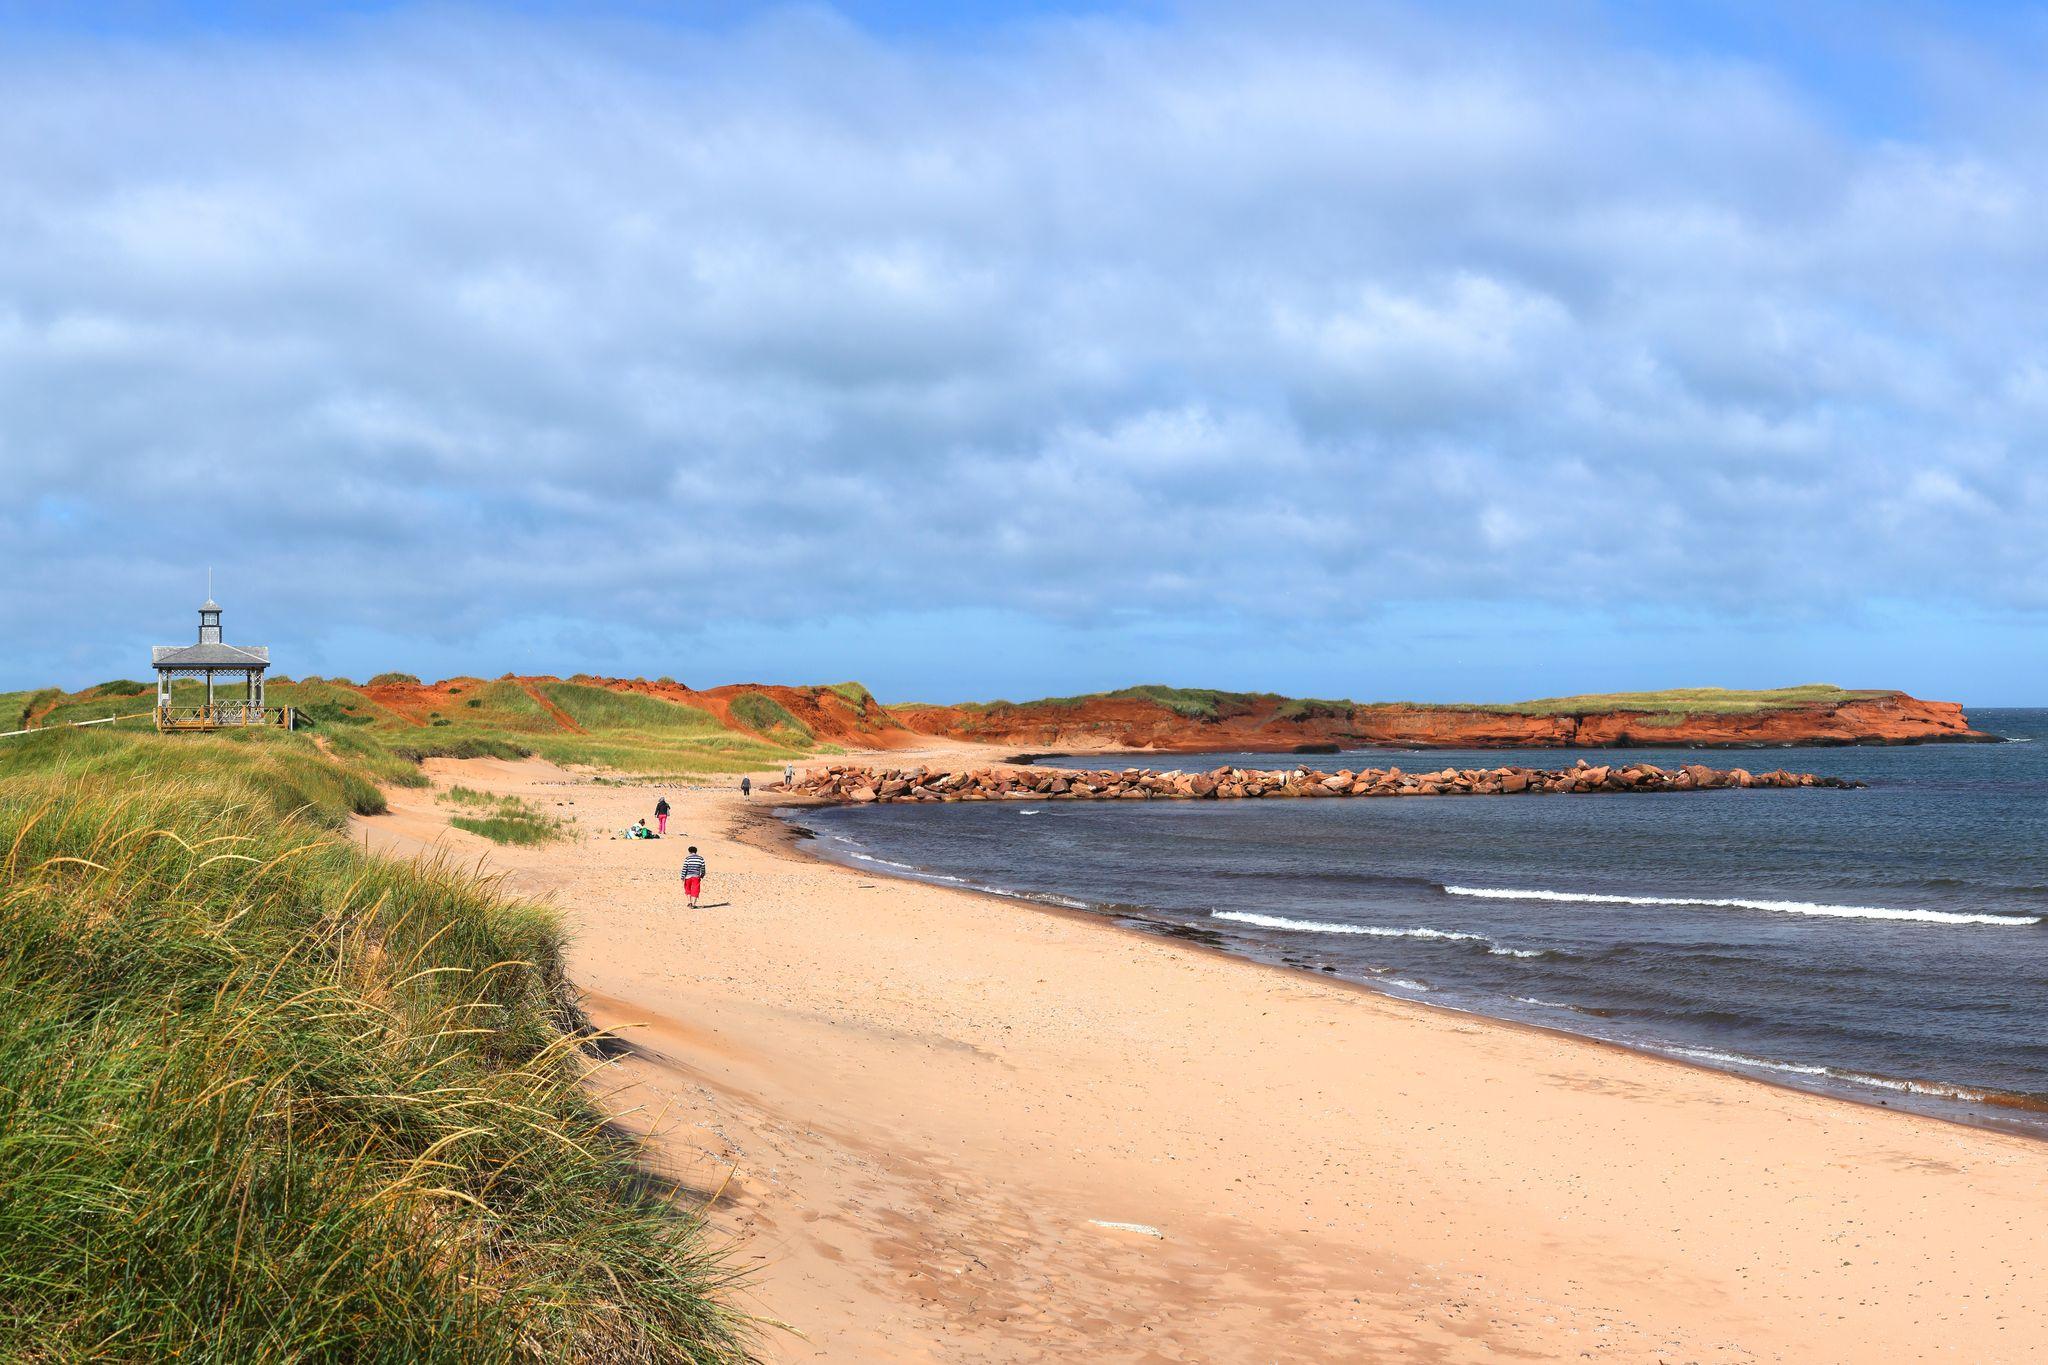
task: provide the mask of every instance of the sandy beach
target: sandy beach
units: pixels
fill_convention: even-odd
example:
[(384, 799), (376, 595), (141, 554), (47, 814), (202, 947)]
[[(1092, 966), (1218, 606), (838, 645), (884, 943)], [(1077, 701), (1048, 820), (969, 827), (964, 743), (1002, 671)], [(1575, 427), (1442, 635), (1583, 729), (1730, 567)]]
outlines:
[[(537, 849), (501, 848), (449, 827), (432, 791), (392, 791), (393, 813), (357, 822), (372, 848), (399, 856), (439, 846), (560, 907), (574, 937), (570, 962), (595, 1020), (625, 1038), (631, 1053), (597, 1078), (623, 1122), (650, 1137), (652, 1161), (731, 1233), (754, 1278), (746, 1306), (791, 1328), (766, 1333), (773, 1360), (1299, 1360), (2022, 1361), (2048, 1353), (2048, 1298), (2033, 1288), (2048, 1206), (2048, 1144), (1791, 1091), (1541, 1031), (1455, 1014), (1023, 903), (857, 874), (795, 851), (763, 798), (744, 804), (735, 789), (603, 782), (541, 763), (431, 762), (434, 780), (519, 795), (574, 824), (573, 839)], [(712, 869), (703, 910), (687, 910), (676, 875), (687, 843), (699, 845)], [(611, 839), (663, 792), (676, 807), (668, 840)]]

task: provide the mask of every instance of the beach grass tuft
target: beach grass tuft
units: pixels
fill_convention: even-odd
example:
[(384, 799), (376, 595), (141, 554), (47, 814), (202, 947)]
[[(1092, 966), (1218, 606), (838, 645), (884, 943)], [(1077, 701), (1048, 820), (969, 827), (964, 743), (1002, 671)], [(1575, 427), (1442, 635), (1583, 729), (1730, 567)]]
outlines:
[(564, 822), (539, 810), (526, 800), (515, 796), (493, 794), (458, 785), (438, 795), (437, 800), (462, 808), (462, 812), (450, 816), (449, 823), (453, 826), (503, 844), (535, 846), (557, 841), (567, 836)]
[(382, 799), (356, 763), (287, 734), (158, 737), (69, 730), (25, 738), (0, 756), (0, 1084), (0, 1358), (33, 1360), (736, 1361), (747, 1358), (749, 1326), (726, 1302), (735, 1276), (692, 1215), (657, 1200), (589, 1093), (556, 919), (446, 863), (376, 860), (331, 831)]

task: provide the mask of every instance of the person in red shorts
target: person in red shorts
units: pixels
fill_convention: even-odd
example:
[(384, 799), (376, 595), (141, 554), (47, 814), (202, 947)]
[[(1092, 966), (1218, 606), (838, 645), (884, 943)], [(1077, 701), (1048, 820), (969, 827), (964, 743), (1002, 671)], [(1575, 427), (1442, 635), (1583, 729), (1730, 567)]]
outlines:
[(705, 860), (699, 855), (696, 846), (690, 846), (682, 867), (681, 877), (690, 908), (697, 908), (702, 888), (702, 882), (707, 872)]

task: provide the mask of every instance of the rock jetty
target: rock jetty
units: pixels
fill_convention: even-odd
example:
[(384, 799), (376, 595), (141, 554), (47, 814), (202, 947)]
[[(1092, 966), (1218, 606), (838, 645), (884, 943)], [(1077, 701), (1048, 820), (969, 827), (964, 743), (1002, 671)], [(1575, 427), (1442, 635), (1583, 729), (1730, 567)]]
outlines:
[(1311, 769), (1253, 770), (1224, 767), (1198, 773), (1146, 769), (1080, 770), (1040, 767), (981, 767), (968, 769), (894, 768), (839, 764), (803, 770), (793, 783), (773, 782), (764, 788), (836, 803), (1020, 800), (1166, 800), (1572, 794), (1697, 791), (1736, 788), (1851, 788), (1864, 783), (1784, 770), (1756, 773), (1739, 768), (1722, 770), (1694, 764), (1670, 770), (1646, 763), (1594, 765), (1580, 759), (1573, 767), (1557, 769), (1512, 767), (1404, 772), (1397, 767), (1325, 772)]

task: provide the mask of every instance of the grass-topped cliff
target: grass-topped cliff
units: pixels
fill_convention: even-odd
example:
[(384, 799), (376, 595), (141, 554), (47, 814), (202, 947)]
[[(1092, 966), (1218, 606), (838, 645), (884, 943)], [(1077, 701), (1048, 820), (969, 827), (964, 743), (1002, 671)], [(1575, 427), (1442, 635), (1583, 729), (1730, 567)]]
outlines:
[(1068, 745), (1175, 749), (1280, 748), (1298, 745), (1450, 747), (1799, 744), (1915, 742), (1979, 738), (1954, 704), (1917, 701), (1901, 693), (1815, 685), (1752, 691), (1711, 688), (1570, 696), (1509, 703), (1372, 703), (1149, 685), (1090, 695), (950, 706), (900, 705), (891, 709), (907, 726), (925, 733), (1044, 748)]
[[(1980, 739), (1954, 704), (1919, 701), (1902, 693), (1816, 684), (1765, 690), (1706, 688), (1567, 696), (1508, 703), (1373, 703), (1155, 685), (1023, 702), (884, 705), (859, 683), (797, 687), (746, 684), (695, 691), (671, 680), (527, 677), (459, 678), (429, 684), (404, 674), (382, 674), (365, 683), (318, 677), (273, 683), (269, 700), (297, 708), (307, 728), (387, 781), (418, 781), (414, 766), (423, 757), (539, 754), (558, 762), (664, 774), (737, 772), (859, 749), (901, 748), (941, 738), (1042, 747), (1070, 745), (1196, 749), (1395, 745), (1449, 747), (1893, 743)], [(153, 697), (139, 682), (114, 682), (71, 695), (51, 690), (0, 695), (0, 718), (44, 725), (148, 712)]]
[(349, 814), (383, 807), (369, 767), (283, 732), (171, 737), (66, 728), (0, 742), (0, 1107), (0, 1359), (17, 1360), (681, 1361), (743, 1359), (744, 1326), (720, 1296), (730, 1277), (685, 1209), (655, 1198), (586, 1090), (555, 918), (450, 868), (373, 859), (336, 832)]

